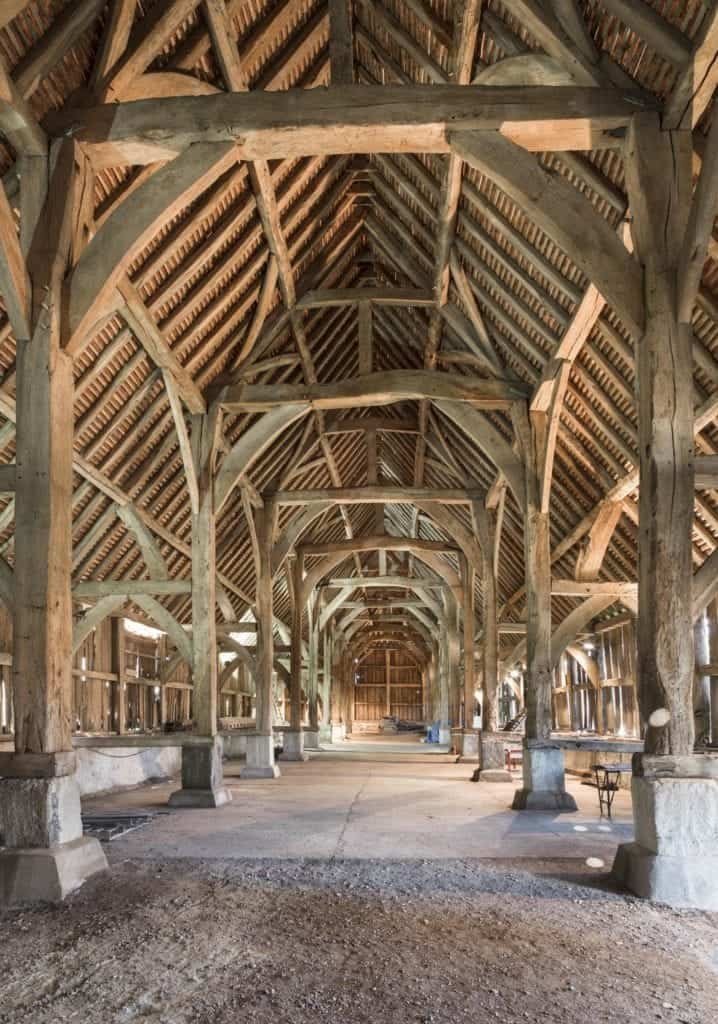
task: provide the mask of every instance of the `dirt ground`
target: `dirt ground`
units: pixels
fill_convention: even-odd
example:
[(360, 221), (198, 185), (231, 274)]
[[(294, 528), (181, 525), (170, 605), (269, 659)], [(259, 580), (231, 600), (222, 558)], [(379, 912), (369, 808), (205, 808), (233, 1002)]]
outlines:
[(620, 1021), (710, 1024), (718, 1020), (718, 915), (673, 911), (613, 893), (604, 870), (596, 874), (579, 861), (393, 860), (243, 860), (131, 859), (111, 850), (113, 873), (93, 880), (63, 906), (0, 913), (0, 1023), (5, 1024), (127, 1024), (220, 1024), (242, 1022), (301, 1024), (312, 1021), (453, 1024), (462, 1020), (580, 1024)]

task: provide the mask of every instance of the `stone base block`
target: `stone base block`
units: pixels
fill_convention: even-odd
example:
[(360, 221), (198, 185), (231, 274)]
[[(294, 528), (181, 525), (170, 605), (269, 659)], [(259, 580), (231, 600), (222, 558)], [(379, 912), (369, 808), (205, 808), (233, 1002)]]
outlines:
[(524, 788), (516, 790), (511, 807), (515, 810), (534, 810), (558, 812), (574, 812), (578, 810), (577, 805), (573, 797), (564, 791), (550, 790), (528, 790)]
[(708, 856), (718, 851), (718, 778), (678, 777), (634, 777), (631, 781), (635, 841), (650, 852), (671, 857), (695, 857)]
[(182, 749), (182, 788), (171, 795), (168, 802), (170, 806), (178, 808), (214, 808), (222, 806), (231, 800), (231, 793), (223, 786), (223, 769), (222, 765), (223, 745), (220, 735), (213, 737), (197, 737), (185, 743)]
[(513, 810), (546, 810), (554, 812), (573, 812), (578, 809), (573, 797), (565, 791), (565, 782), (563, 752), (559, 747), (524, 747), (523, 756), (523, 778), (524, 786), (515, 793), (512, 805)]
[(213, 789), (180, 789), (171, 794), (168, 801), (169, 806), (177, 808), (194, 808), (203, 809), (220, 807), (232, 800), (231, 792), (224, 786)]
[(72, 842), (82, 837), (82, 830), (79, 787), (74, 774), (59, 777), (43, 778), (0, 778), (0, 844), (15, 849), (39, 848), (43, 849)]
[(301, 730), (288, 730), (283, 732), (283, 750), (278, 759), (285, 761), (304, 762), (308, 760), (308, 756), (304, 751), (304, 736)]
[(510, 783), (514, 781), (510, 772), (506, 769), (487, 768), (479, 770), (478, 775), (478, 781), (493, 783)]
[(439, 726), (439, 745), (450, 746), (452, 739), (451, 730), (449, 727)]
[(452, 742), (461, 756), (462, 760), (477, 760), (479, 751), (478, 733), (474, 730), (463, 730), (459, 732), (452, 732)]
[(346, 741), (346, 725), (339, 723), (341, 724), (334, 724), (330, 726), (330, 743), (338, 743)]
[(645, 773), (631, 779), (635, 842), (619, 847), (613, 867), (614, 877), (639, 896), (678, 907), (718, 910), (718, 759), (712, 756), (688, 756), (681, 758), (643, 756), (634, 761), (634, 769)]
[(273, 779), (280, 776), (280, 770), (275, 762), (274, 753), (274, 740), (273, 735), (252, 735), (247, 737), (247, 750), (246, 761), (240, 772), (240, 777), (246, 779)]
[(704, 855), (699, 857), (658, 855), (635, 842), (619, 846), (614, 862), (612, 872), (614, 879), (638, 896), (678, 908), (690, 908), (708, 911), (718, 911), (718, 855)]
[(479, 737), (480, 761), (482, 770), (504, 770), (506, 766), (505, 756), (506, 744), (506, 735), (485, 730), (481, 730)]
[(333, 742), (333, 727), (329, 724), (324, 724), (319, 726), (319, 743), (329, 743)]
[(304, 748), (319, 749), (320, 745), (320, 735), (318, 729), (303, 729), (304, 737)]
[(90, 877), (108, 867), (106, 857), (98, 840), (90, 837), (81, 837), (70, 842), (46, 848), (8, 849), (0, 851), (0, 905), (7, 906), (33, 902), (58, 902), (77, 889)]

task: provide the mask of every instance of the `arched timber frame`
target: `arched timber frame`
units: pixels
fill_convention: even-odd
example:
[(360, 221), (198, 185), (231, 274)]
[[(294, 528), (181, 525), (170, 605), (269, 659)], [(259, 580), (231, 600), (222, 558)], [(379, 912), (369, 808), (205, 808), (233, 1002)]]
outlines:
[(368, 374), (332, 385), (287, 386), (283, 389), (258, 385), (227, 385), (217, 397), (214, 404), (232, 412), (247, 411), (263, 412), (262, 418), (252, 424), (232, 448), (220, 467), (215, 484), (215, 509), (220, 512), (234, 487), (255, 461), (289, 425), (313, 410), (350, 408), (357, 406), (382, 406), (409, 400), (431, 399), (441, 406), (443, 400), (447, 416), (460, 418), (462, 428), (490, 458), (500, 460), (496, 467), (507, 472), (507, 477), (519, 496), (522, 491), (514, 453), (493, 427), (483, 417), (463, 416), (455, 406), (470, 402), (486, 408), (509, 409), (513, 403), (526, 400), (526, 389), (516, 381), (488, 380), (420, 370), (403, 370), (385, 374)]

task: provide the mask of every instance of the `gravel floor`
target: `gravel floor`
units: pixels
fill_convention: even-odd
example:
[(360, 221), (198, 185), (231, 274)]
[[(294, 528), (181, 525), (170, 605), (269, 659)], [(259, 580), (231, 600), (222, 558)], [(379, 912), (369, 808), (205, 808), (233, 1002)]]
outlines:
[(136, 1021), (157, 1024), (217, 1024), (247, 1022), (302, 1024), (306, 1021), (454, 1024), (463, 1020), (579, 1024), (619, 1021), (713, 1024), (718, 1018), (718, 916), (651, 906), (612, 892), (605, 872), (593, 873), (581, 861), (391, 860), (133, 860), (115, 853), (112, 875), (95, 878), (63, 906), (0, 913), (0, 1020), (1, 1024), (120, 1023)]

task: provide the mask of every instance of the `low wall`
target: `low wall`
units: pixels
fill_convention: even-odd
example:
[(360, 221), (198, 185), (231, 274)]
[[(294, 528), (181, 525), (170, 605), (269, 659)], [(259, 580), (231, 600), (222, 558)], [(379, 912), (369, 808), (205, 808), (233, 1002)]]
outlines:
[(73, 739), (77, 760), (77, 779), (82, 796), (130, 788), (155, 780), (165, 780), (177, 775), (181, 770), (181, 744), (176, 737), (126, 737), (106, 738), (77, 737)]
[(247, 749), (247, 738), (250, 731), (240, 730), (228, 730), (221, 733), (221, 737), (223, 745), (223, 753), (224, 757), (231, 760), (245, 757)]

